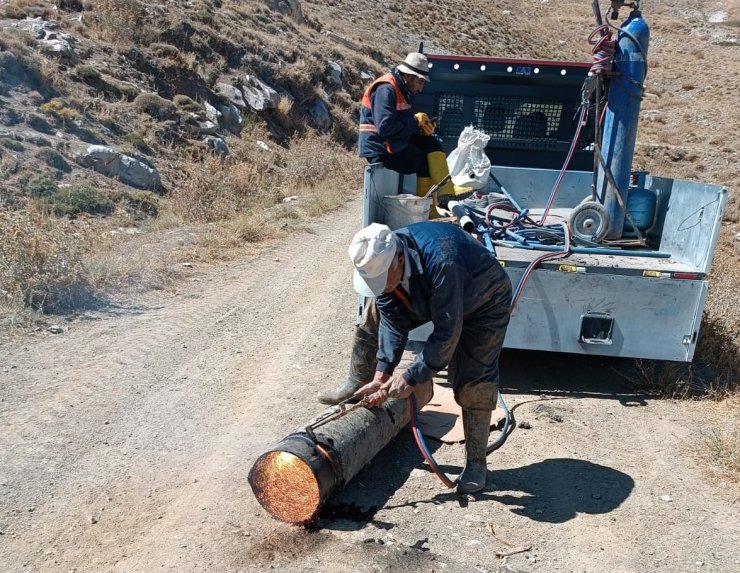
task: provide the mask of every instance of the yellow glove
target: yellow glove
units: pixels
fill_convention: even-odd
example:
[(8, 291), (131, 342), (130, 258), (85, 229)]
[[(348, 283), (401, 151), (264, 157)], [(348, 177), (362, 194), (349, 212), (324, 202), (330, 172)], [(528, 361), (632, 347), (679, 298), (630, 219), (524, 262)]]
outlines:
[(436, 124), (429, 118), (427, 114), (423, 112), (415, 113), (415, 117), (419, 125), (421, 133), (426, 136), (431, 136), (434, 132), (436, 128)]

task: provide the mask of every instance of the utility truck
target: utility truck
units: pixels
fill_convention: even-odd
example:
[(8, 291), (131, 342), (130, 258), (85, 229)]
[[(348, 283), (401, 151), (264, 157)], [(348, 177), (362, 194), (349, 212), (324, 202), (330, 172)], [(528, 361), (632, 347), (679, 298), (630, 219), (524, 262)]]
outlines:
[[(504, 346), (510, 348), (689, 362), (693, 359), (708, 288), (707, 280), (729, 191), (720, 185), (683, 180), (631, 169), (647, 62), (648, 28), (636, 2), (612, 2), (611, 18), (615, 21), (619, 7), (630, 6), (630, 16), (619, 26), (603, 21), (594, 2), (597, 25), (592, 36), (595, 62), (561, 62), (428, 54), (430, 81), (413, 101), (413, 110), (437, 119), (437, 133), (447, 154), (456, 148), (461, 131), (468, 125), (490, 136), (484, 153), (491, 160), (490, 180), (469, 199), (457, 201), (453, 211), (493, 253), (505, 268), (518, 292)], [(415, 193), (415, 176), (404, 176), (374, 163), (365, 168), (363, 224), (387, 221), (386, 195)], [(428, 324), (410, 333), (410, 343), (424, 341), (433, 328)]]

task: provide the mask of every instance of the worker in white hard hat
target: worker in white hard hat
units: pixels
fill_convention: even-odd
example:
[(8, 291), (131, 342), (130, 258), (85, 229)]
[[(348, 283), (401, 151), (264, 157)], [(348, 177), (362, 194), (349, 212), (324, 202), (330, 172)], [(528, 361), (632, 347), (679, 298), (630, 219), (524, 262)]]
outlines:
[[(407, 398), (418, 384), (430, 383), (433, 377), (446, 366), (456, 400), (462, 409), (467, 462), (458, 482), (458, 492), (471, 493), (484, 489), (486, 481), (486, 455), (492, 410), (496, 407), (499, 375), (498, 361), (510, 315), (511, 285), (509, 278), (492, 253), (459, 227), (442, 223), (420, 222), (392, 232), (386, 225), (374, 223), (355, 234), (348, 252), (355, 268), (354, 286), (359, 295), (374, 297), (379, 312), (378, 347), (374, 379), (356, 392), (357, 396), (369, 396), (370, 404), (377, 405), (390, 398)], [(414, 360), (404, 371), (396, 371), (411, 330), (430, 321), (435, 328)]]

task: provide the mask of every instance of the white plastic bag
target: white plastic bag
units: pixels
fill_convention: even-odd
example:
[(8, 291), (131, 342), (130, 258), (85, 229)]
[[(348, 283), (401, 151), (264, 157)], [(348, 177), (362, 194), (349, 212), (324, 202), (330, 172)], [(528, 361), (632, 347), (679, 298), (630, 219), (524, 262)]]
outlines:
[(458, 147), (450, 153), (447, 159), (448, 168), (454, 185), (469, 187), (473, 189), (481, 189), (488, 183), (491, 163), (485, 152), (485, 147), (491, 137), (470, 125), (464, 128), (458, 139)]

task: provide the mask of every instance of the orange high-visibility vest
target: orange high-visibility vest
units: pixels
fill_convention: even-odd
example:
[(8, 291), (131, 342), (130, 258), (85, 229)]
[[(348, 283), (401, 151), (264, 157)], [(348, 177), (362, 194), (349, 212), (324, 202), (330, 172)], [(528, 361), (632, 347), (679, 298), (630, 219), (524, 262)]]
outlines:
[(373, 157), (385, 153), (392, 153), (406, 146), (406, 142), (399, 141), (397, 145), (391, 141), (381, 139), (377, 133), (377, 128), (373, 121), (371, 95), (380, 84), (387, 83), (391, 84), (394, 90), (396, 98), (396, 110), (400, 112), (406, 111), (412, 108), (405, 98), (395, 78), (391, 73), (387, 73), (374, 81), (365, 91), (361, 101), (359, 135), (359, 153), (361, 157)]

